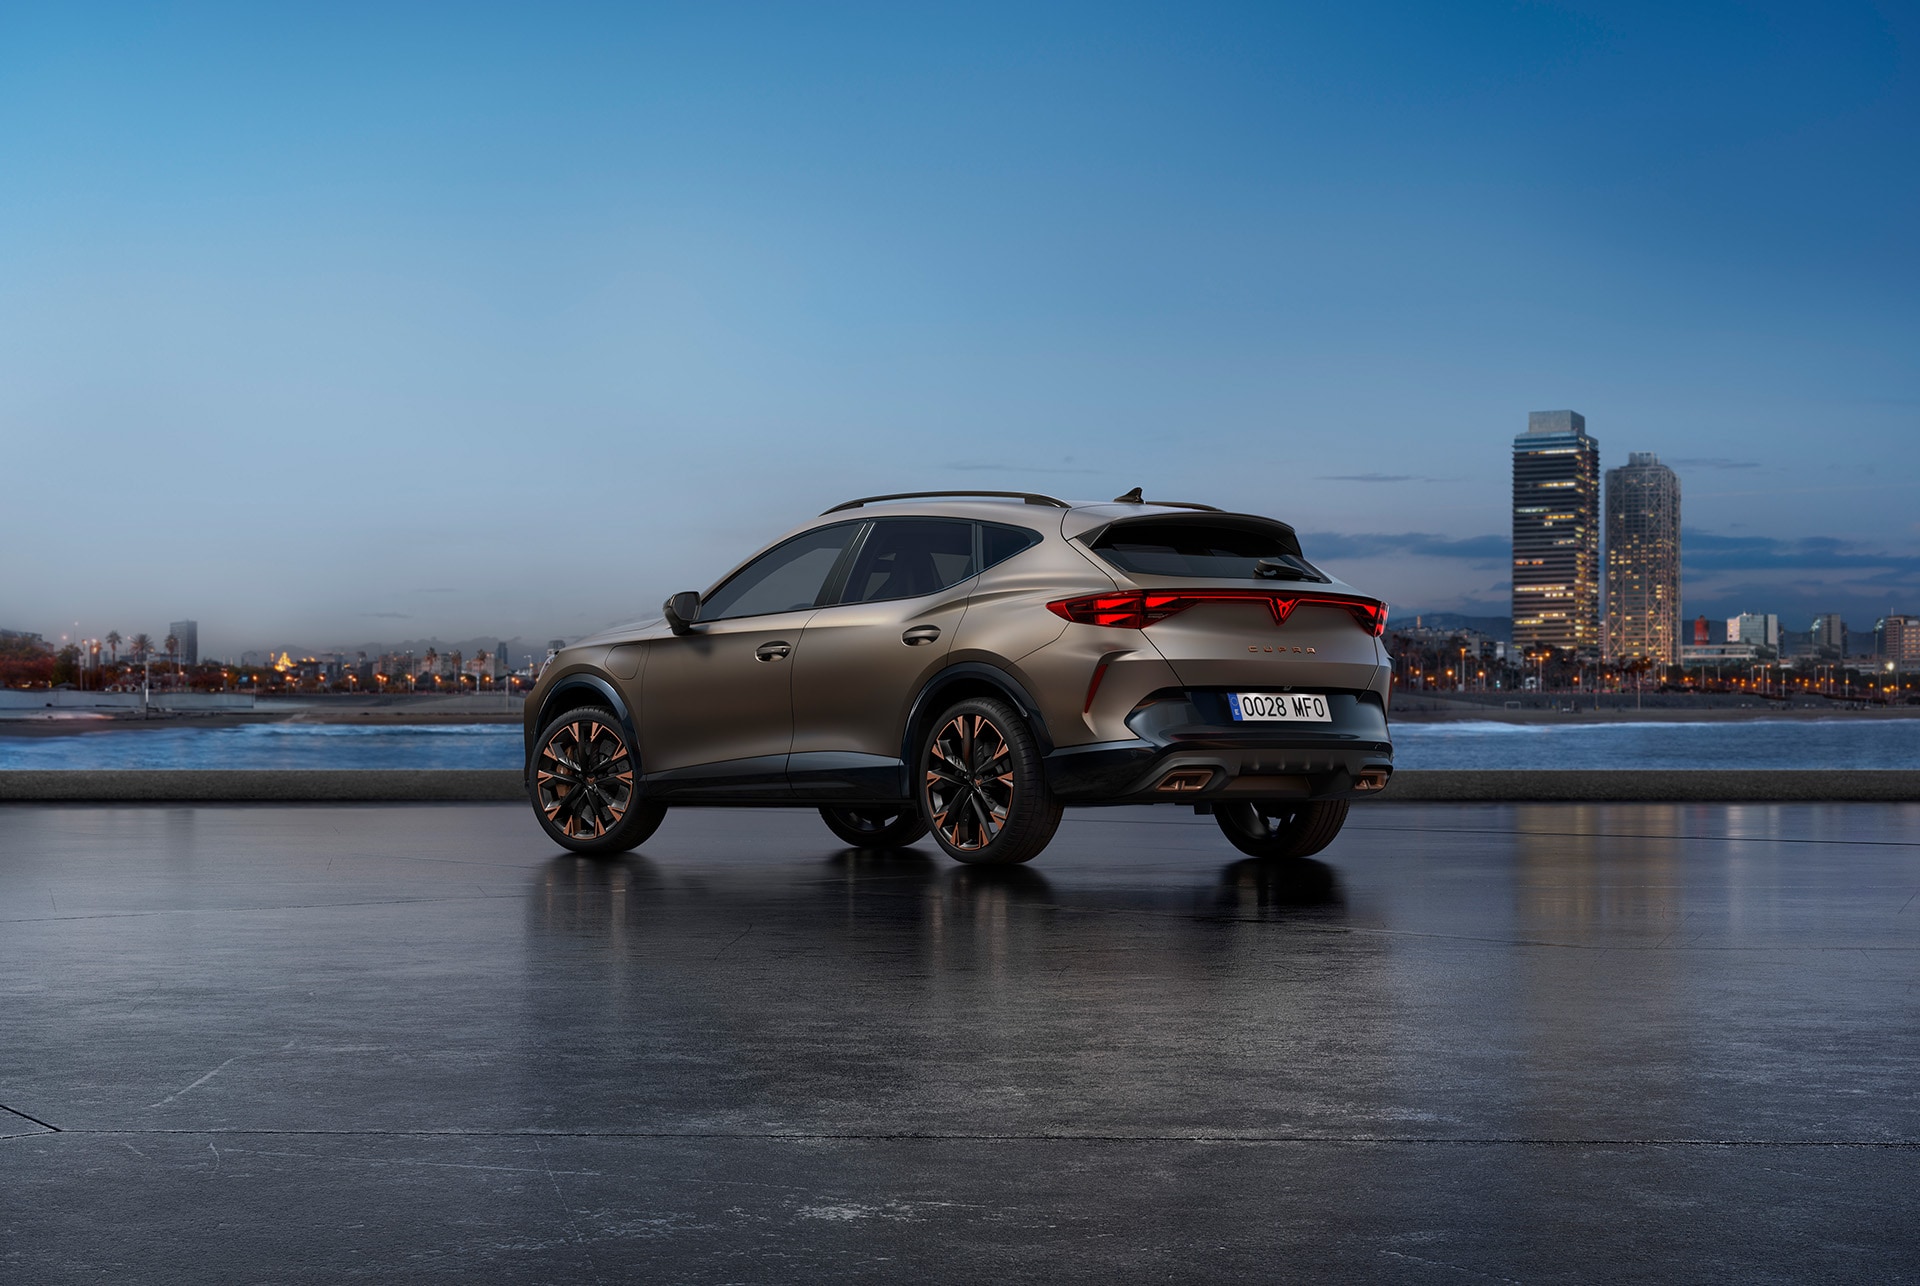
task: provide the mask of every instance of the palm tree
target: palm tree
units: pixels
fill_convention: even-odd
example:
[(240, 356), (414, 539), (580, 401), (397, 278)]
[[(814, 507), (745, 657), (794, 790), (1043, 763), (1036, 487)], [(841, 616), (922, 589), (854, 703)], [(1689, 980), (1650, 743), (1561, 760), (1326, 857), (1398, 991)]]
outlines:
[(118, 649), (123, 640), (117, 629), (107, 633), (105, 640), (111, 652), (111, 660), (117, 662)]
[(425, 662), (426, 672), (435, 685), (438, 681), (437, 667), (438, 659), (438, 654), (436, 649), (430, 646), (425, 655)]
[(136, 662), (144, 661), (152, 649), (152, 640), (148, 634), (142, 632), (136, 634), (130, 641), (129, 645), (131, 658)]

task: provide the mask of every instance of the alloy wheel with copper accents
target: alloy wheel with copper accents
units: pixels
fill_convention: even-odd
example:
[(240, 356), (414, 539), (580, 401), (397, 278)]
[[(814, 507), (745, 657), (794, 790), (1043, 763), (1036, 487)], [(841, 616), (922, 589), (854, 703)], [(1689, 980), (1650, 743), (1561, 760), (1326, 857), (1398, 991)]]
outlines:
[(985, 697), (964, 699), (941, 714), (923, 737), (919, 766), (919, 799), (921, 814), (937, 843), (950, 856), (962, 862), (990, 864), (1022, 863), (1038, 853), (1052, 836), (1060, 818), (1060, 807), (1048, 788), (1033, 735), (1019, 715), (1007, 702)]
[(1010, 747), (1003, 732), (982, 714), (963, 713), (947, 722), (933, 738), (925, 775), (932, 825), (953, 848), (969, 851), (983, 849), (999, 835), (1011, 815), (1015, 793)]
[(553, 721), (543, 731), (532, 767), (531, 792), (544, 828), (552, 838), (577, 851), (614, 851), (632, 847), (653, 832), (664, 810), (635, 803), (636, 761), (623, 729), (608, 710), (591, 707), (567, 712)]

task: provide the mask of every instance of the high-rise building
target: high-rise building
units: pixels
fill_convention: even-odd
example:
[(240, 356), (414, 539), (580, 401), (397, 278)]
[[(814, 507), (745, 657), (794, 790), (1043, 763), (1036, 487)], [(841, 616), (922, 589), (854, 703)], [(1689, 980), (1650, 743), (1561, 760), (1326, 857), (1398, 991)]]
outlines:
[(1878, 655), (1884, 660), (1893, 664), (1901, 671), (1920, 667), (1920, 616), (1902, 615), (1888, 615), (1877, 622), (1875, 631)]
[(1703, 614), (1697, 617), (1693, 627), (1693, 645), (1703, 646), (1710, 643), (1710, 633), (1709, 624), (1706, 616)]
[(1591, 655), (1600, 646), (1600, 487), (1598, 443), (1585, 432), (1584, 416), (1572, 411), (1530, 412), (1528, 432), (1513, 440), (1513, 578), (1512, 601), (1514, 644), (1524, 652), (1549, 646)]
[(179, 659), (183, 664), (194, 665), (198, 663), (197, 622), (190, 620), (172, 622), (169, 627), (169, 634), (176, 638), (179, 648)]
[(1835, 659), (1843, 658), (1847, 653), (1848, 632), (1846, 624), (1838, 613), (1816, 616), (1811, 627), (1811, 647), (1814, 655), (1829, 656)]
[(1768, 614), (1744, 613), (1727, 620), (1727, 642), (1732, 643), (1744, 643), (1777, 650), (1780, 644), (1780, 632), (1778, 615)]
[(1669, 665), (1678, 663), (1681, 643), (1680, 484), (1676, 474), (1653, 454), (1636, 452), (1629, 455), (1629, 464), (1606, 472), (1606, 577), (1605, 636), (1608, 657), (1619, 662), (1646, 659)]

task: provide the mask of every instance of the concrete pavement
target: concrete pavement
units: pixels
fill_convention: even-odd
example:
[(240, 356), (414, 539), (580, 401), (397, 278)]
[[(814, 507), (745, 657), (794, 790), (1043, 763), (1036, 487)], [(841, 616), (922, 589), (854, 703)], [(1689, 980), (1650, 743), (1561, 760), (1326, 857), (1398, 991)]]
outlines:
[(801, 1281), (1337, 1278), (1399, 1281), (1914, 1280), (1920, 1114), (1911, 1072), (1920, 1053), (1920, 808), (1912, 805), (1407, 805), (1363, 809), (1319, 863), (1240, 862), (1207, 820), (1163, 809), (1075, 813), (1035, 865), (1000, 873), (953, 866), (926, 849), (889, 857), (844, 850), (809, 813), (675, 813), (642, 852), (608, 864), (555, 854), (521, 806), (0, 807), (0, 1151), (0, 1280)]

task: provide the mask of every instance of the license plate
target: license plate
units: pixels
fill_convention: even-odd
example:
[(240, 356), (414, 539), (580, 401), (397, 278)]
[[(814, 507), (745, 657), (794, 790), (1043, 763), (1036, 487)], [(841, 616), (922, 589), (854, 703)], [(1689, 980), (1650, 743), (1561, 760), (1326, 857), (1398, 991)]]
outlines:
[(1318, 694), (1229, 693), (1229, 701), (1234, 721), (1282, 721), (1331, 722), (1326, 696)]

